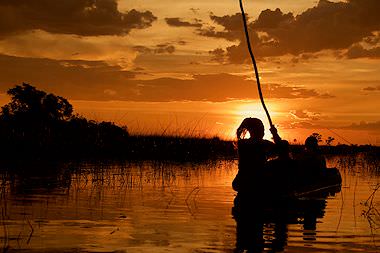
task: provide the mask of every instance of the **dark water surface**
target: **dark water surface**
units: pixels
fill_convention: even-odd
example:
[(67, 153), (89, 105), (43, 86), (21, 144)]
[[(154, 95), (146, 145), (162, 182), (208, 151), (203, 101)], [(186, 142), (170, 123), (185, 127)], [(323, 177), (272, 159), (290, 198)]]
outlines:
[[(237, 171), (237, 163), (224, 161), (205, 165), (144, 163), (136, 164), (90, 165), (86, 164), (78, 166), (63, 165), (57, 168), (51, 168), (49, 172), (38, 172), (36, 168), (24, 168), (27, 172), (11, 173), (5, 170), (1, 174), (1, 195), (0, 246), (4, 252), (215, 252), (235, 252), (236, 242), (245, 238), (255, 242), (261, 235), (264, 251), (305, 252), (380, 252), (380, 216), (376, 208), (380, 209), (380, 190), (371, 197), (376, 186), (380, 184), (380, 176), (368, 169), (368, 165), (333, 156), (328, 162), (330, 166), (337, 166), (342, 173), (343, 181), (341, 192), (326, 198), (312, 200), (307, 199), (300, 203), (319, 203), (312, 207), (313, 212), (306, 208), (302, 216), (289, 218), (285, 217), (262, 224), (246, 223), (253, 229), (247, 234), (236, 233), (236, 223), (231, 214), (235, 193), (231, 187), (231, 182)], [(315, 222), (308, 222), (309, 216), (314, 218)]]

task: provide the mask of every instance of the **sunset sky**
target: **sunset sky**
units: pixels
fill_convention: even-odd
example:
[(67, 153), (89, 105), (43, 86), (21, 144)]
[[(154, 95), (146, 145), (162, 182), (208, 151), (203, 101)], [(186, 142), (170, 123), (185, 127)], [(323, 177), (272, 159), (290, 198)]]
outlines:
[[(245, 41), (238, 0), (201, 1), (167, 0), (0, 0), (0, 104), (8, 102), (6, 91), (13, 86), (25, 82), (44, 90), (67, 98), (74, 106), (76, 112), (94, 120), (109, 120), (121, 125), (127, 125), (131, 133), (148, 133), (212, 136), (216, 135), (226, 139), (233, 139), (235, 130), (244, 117), (259, 117), (269, 127), (258, 98), (256, 85)], [(291, 141), (301, 142), (313, 132), (321, 133), (324, 137), (333, 136), (336, 143), (348, 144), (352, 143), (380, 145), (380, 0), (315, 1), (311, 0), (245, 0), (245, 8), (248, 15), (253, 49), (258, 62), (264, 96), (269, 110), (281, 136)], [(270, 138), (268, 130), (265, 138)]]

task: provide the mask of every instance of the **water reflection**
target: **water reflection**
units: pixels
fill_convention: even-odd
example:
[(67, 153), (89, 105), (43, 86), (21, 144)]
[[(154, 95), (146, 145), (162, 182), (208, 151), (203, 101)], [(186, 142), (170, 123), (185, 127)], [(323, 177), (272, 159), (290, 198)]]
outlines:
[[(380, 242), (379, 231), (370, 227), (366, 218), (360, 215), (364, 207), (361, 203), (367, 200), (380, 178), (372, 174), (346, 172), (342, 169), (343, 187), (331, 192), (291, 199), (269, 197), (262, 191), (256, 196), (236, 196), (231, 187), (232, 180), (236, 174), (237, 166), (236, 162), (221, 161), (214, 164), (169, 164), (155, 163), (121, 164), (90, 164), (49, 166), (44, 168), (30, 167), (0, 171), (0, 202), (1, 206), (0, 235), (0, 244), (3, 250), (7, 252), (139, 252), (240, 252), (244, 250), (252, 252), (270, 251), (275, 252), (307, 252), (311, 250), (318, 252), (340, 251), (345, 252), (377, 252)], [(379, 199), (377, 193), (372, 200), (374, 205), (379, 206)]]
[(13, 197), (13, 195), (26, 198), (37, 194), (45, 195), (49, 195), (66, 194), (71, 184), (71, 171), (60, 168), (55, 166), (43, 167), (29, 167), (25, 169), (21, 169), (19, 168), (14, 171), (10, 171), (11, 174), (8, 175), (10, 189), (10, 193)]
[(236, 252), (242, 252), (247, 249), (250, 252), (261, 252), (264, 250), (271, 252), (282, 252), (287, 244), (288, 232), (288, 224), (303, 224), (303, 241), (312, 241), (316, 239), (317, 218), (323, 218), (325, 213), (326, 201), (327, 197), (333, 196), (341, 190), (339, 185), (325, 190), (321, 192), (317, 192), (310, 195), (299, 197), (290, 196), (286, 197), (266, 196), (265, 192), (261, 192), (254, 196), (250, 195), (244, 195), (240, 193), (234, 198), (234, 205), (232, 209), (232, 215), (236, 222)]

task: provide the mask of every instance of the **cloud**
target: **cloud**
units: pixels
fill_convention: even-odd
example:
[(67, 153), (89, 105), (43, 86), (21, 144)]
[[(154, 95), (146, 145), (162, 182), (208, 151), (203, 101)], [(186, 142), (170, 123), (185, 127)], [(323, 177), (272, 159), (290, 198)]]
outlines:
[(380, 46), (367, 49), (365, 49), (362, 45), (358, 44), (357, 44), (350, 47), (345, 54), (346, 57), (350, 59), (361, 58), (373, 58), (377, 59), (380, 58)]
[(167, 53), (171, 54), (175, 51), (175, 47), (173, 45), (167, 44), (160, 44), (155, 46), (157, 47), (154, 49), (154, 53), (158, 54)]
[(203, 27), (197, 30), (197, 32), (199, 35), (218, 38), (223, 38), (230, 41), (235, 41), (239, 40), (241, 41), (244, 39), (243, 34), (244, 36), (242, 29), (243, 25), (241, 16), (240, 12), (233, 15), (217, 16), (213, 14), (210, 15), (210, 19), (215, 23), (223, 27), (221, 31), (216, 29), (218, 28), (213, 26)]
[(91, 61), (96, 60), (100, 60), (111, 61), (119, 63), (123, 62), (123, 65), (127, 66), (131, 66), (137, 54), (130, 45), (127, 40), (122, 40), (117, 36), (90, 36), (92, 37), (63, 34), (53, 34), (40, 30), (35, 30), (7, 37), (0, 41), (0, 54), (4, 54), (21, 57), (26, 57), (47, 58), (59, 60), (61, 59), (70, 60), (87, 60)]
[(179, 45), (183, 45), (181, 46), (187, 45), (188, 42), (183, 40), (179, 40), (177, 43)]
[(132, 47), (138, 52), (144, 54), (170, 54), (174, 53), (176, 49), (174, 45), (172, 45), (169, 43), (165, 43), (163, 44), (159, 44), (152, 48), (140, 45)]
[(372, 35), (369, 36), (363, 39), (364, 42), (370, 45), (374, 46), (380, 43), (380, 33), (378, 30), (377, 32), (373, 32)]
[[(206, 75), (194, 75), (192, 80), (184, 80), (172, 78), (161, 78), (152, 80), (138, 81), (139, 85), (138, 89), (141, 96), (149, 101), (168, 101), (181, 100), (204, 101), (220, 102), (238, 99), (254, 99), (258, 98), (256, 90), (256, 85), (254, 81), (245, 79), (244, 77), (227, 74), (210, 74)], [(323, 95), (312, 89), (308, 89), (277, 84), (263, 84), (263, 90), (264, 96), (268, 94), (267, 98), (286, 98), (291, 99), (300, 98), (323, 97)]]
[[(4, 92), (14, 85), (26, 82), (51, 92), (57, 93), (70, 99), (91, 100), (151, 101), (161, 102), (170, 101), (209, 101), (216, 102), (258, 98), (256, 84), (253, 80), (246, 79), (246, 77), (227, 74), (216, 74), (194, 75), (192, 79), (164, 78), (158, 78), (150, 80), (140, 80), (136, 79), (137, 72), (124, 70), (120, 67), (110, 65), (103, 61), (84, 61), (76, 60), (68, 61), (37, 58), (25, 58), (0, 55), (0, 68), (3, 73), (0, 77), (0, 91)], [(324, 94), (312, 89), (302, 87), (264, 83), (262, 88), (264, 96), (271, 99), (280, 98), (294, 99), (307, 98), (325, 98)]]
[(342, 127), (342, 129), (359, 130), (375, 131), (379, 131), (380, 129), (380, 121), (374, 122), (367, 122), (363, 121), (359, 123), (352, 123), (352, 124), (348, 126)]
[[(298, 55), (306, 53), (313, 53), (328, 49), (335, 50), (347, 49), (351, 46), (374, 34), (372, 33), (380, 30), (380, 20), (377, 15), (380, 11), (380, 1), (376, 0), (349, 0), (346, 2), (332, 2), (325, 0), (320, 0), (316, 6), (307, 10), (296, 16), (291, 13), (284, 13), (279, 9), (262, 11), (257, 19), (249, 23), (250, 35), (256, 57), (278, 56), (287, 54)], [(221, 30), (214, 27), (203, 28), (199, 29), (198, 34), (205, 36), (223, 38), (230, 41), (236, 41), (239, 43), (226, 48), (225, 52), (232, 63), (242, 63), (248, 60), (248, 57), (240, 13), (232, 15), (219, 16), (211, 15), (210, 17), (212, 21), (218, 25), (222, 26)], [(372, 56), (377, 54), (377, 49), (368, 53)], [(364, 57), (369, 57), (368, 54)]]
[(380, 85), (375, 87), (373, 86), (369, 86), (362, 89), (363, 91), (368, 92), (380, 92)]
[(134, 46), (133, 49), (140, 53), (147, 54), (152, 52), (152, 51), (149, 47), (138, 45), (136, 46)]
[(193, 12), (195, 14), (197, 14), (200, 10), (200, 8), (190, 8), (189, 10)]
[(294, 64), (301, 62), (306, 62), (310, 60), (311, 59), (316, 59), (318, 58), (318, 54), (316, 53), (312, 54), (314, 53), (304, 53), (297, 56), (295, 56), (289, 61)]
[(309, 89), (301, 87), (294, 86), (290, 86), (278, 84), (267, 84), (265, 85), (267, 86), (263, 87), (264, 92), (266, 89), (271, 98), (286, 98), (290, 99), (299, 98), (313, 98), (311, 97), (327, 99), (329, 98), (333, 98), (334, 96), (327, 93), (320, 93), (314, 89)]
[(320, 118), (320, 113), (312, 112), (311, 112), (307, 110), (293, 110), (288, 113), (295, 119), (300, 120), (319, 120)]
[(28, 58), (0, 55), (0, 67), (5, 74), (2, 74), (0, 78), (0, 91), (4, 92), (11, 87), (17, 84), (24, 82), (29, 83), (47, 91), (59, 94), (71, 99), (82, 99), (86, 100), (93, 99), (105, 100), (111, 92), (104, 93), (105, 90), (114, 90), (114, 82), (120, 86), (126, 83), (130, 80), (134, 78), (137, 73), (132, 71), (126, 71), (118, 66), (112, 66), (102, 61), (64, 60), (56, 60), (37, 58)]
[(117, 92), (111, 89), (106, 89), (102, 92), (105, 92), (103, 93), (110, 96), (114, 96), (118, 93)]
[(23, 32), (29, 30), (40, 29), (51, 33), (72, 34), (86, 36), (109, 35), (123, 35), (127, 34), (133, 29), (141, 29), (149, 27), (157, 18), (149, 11), (140, 12), (134, 9), (124, 13), (119, 11), (117, 0), (67, 0), (63, 1), (29, 0), (20, 0), (16, 1), (10, 0), (2, 0), (0, 3), (0, 36)]
[(209, 54), (212, 55), (212, 59), (210, 60), (215, 61), (220, 63), (224, 63), (226, 59), (226, 55), (223, 49), (221, 48), (217, 48), (217, 49), (209, 51)]
[(180, 18), (176, 17), (174, 18), (165, 18), (166, 23), (170, 26), (179, 27), (201, 27), (202, 25), (201, 20), (195, 19), (193, 23), (186, 21), (182, 21)]
[(284, 122), (282, 125), (284, 129), (325, 129), (326, 127), (321, 125), (312, 123), (307, 121), (298, 121), (296, 122)]

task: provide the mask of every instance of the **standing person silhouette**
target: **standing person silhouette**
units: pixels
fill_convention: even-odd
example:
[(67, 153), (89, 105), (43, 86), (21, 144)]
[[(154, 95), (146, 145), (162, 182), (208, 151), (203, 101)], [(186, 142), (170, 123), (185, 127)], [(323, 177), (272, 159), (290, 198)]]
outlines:
[[(238, 146), (239, 164), (238, 166), (239, 170), (232, 184), (234, 190), (239, 192), (239, 193), (251, 191), (255, 181), (260, 180), (260, 176), (263, 172), (269, 154), (273, 152), (275, 148), (275, 143), (281, 142), (281, 139), (277, 132), (277, 129), (273, 127), (270, 130), (273, 136), (274, 142), (263, 139), (264, 135), (264, 126), (261, 120), (256, 118), (245, 118), (237, 130)], [(249, 138), (244, 140), (244, 136), (249, 132)]]

